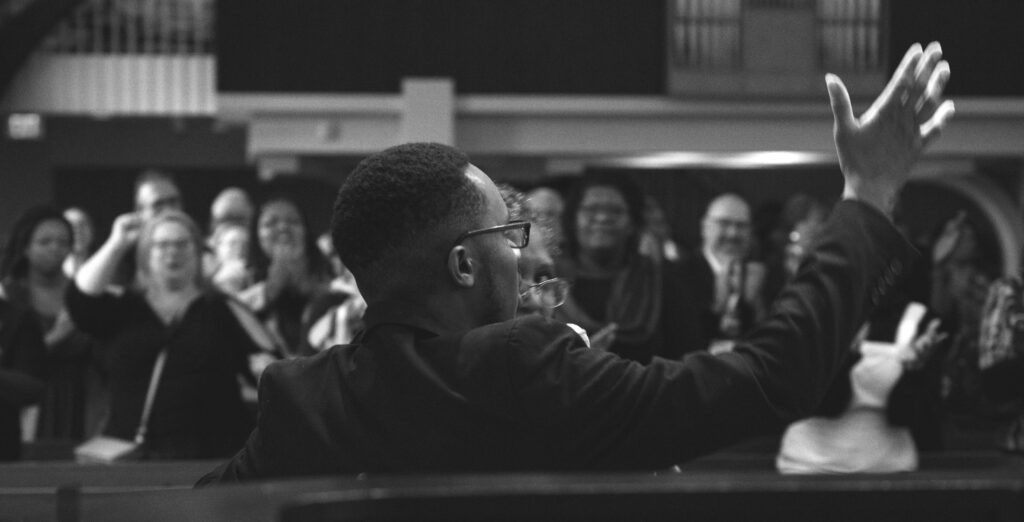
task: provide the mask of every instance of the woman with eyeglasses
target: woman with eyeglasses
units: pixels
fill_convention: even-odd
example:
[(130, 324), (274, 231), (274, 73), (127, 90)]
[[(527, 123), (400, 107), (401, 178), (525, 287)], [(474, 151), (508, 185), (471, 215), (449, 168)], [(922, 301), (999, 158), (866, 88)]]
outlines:
[[(195, 223), (182, 211), (164, 211), (144, 222), (136, 213), (117, 217), (108, 240), (80, 269), (67, 294), (67, 308), (76, 325), (99, 340), (108, 369), (111, 393), (110, 414), (103, 435), (132, 441), (139, 430), (151, 381), (156, 383), (141, 458), (152, 459), (195, 459), (224, 457), (238, 450), (253, 427), (253, 419), (243, 403), (238, 378), (255, 383), (249, 357), (257, 355), (270, 344), (248, 325), (256, 322), (241, 305), (233, 305), (224, 294), (211, 289), (202, 275), (201, 260), (204, 239)], [(134, 248), (138, 270), (137, 286), (116, 294), (108, 290), (120, 260)]]
[(563, 217), (567, 251), (557, 264), (557, 273), (572, 285), (565, 303), (556, 310), (554, 316), (566, 322), (578, 324), (588, 332), (593, 347), (607, 349), (623, 357), (646, 363), (656, 356), (676, 359), (702, 346), (694, 307), (688, 302), (681, 278), (658, 258), (642, 255), (638, 244), (644, 224), (644, 199), (641, 189), (626, 178), (612, 175), (599, 174), (584, 177), (570, 194)]

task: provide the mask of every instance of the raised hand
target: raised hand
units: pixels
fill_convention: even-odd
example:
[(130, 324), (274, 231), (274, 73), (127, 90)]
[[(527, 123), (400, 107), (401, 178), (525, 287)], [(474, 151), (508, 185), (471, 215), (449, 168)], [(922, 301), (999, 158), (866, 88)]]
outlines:
[(947, 338), (948, 333), (938, 331), (941, 324), (939, 319), (932, 319), (927, 326), (926, 331), (914, 339), (906, 353), (904, 361), (904, 368), (911, 370), (919, 369), (925, 366), (932, 356), (935, 354), (937, 346)]
[(941, 47), (936, 41), (923, 50), (919, 44), (911, 45), (888, 84), (869, 109), (858, 118), (854, 117), (848, 91), (837, 76), (829, 74), (826, 78), (834, 119), (834, 136), (840, 163), (846, 183), (843, 197), (859, 199), (872, 204), (888, 214), (892, 210), (897, 193), (905, 182), (913, 165), (927, 146), (935, 139), (954, 112), (953, 101), (943, 99), (943, 91), (950, 75), (949, 64), (942, 59)]
[(122, 248), (132, 246), (137, 242), (141, 232), (141, 228), (143, 223), (142, 218), (135, 213), (128, 213), (120, 215), (116, 218), (113, 224), (110, 238), (108, 240), (113, 244)]

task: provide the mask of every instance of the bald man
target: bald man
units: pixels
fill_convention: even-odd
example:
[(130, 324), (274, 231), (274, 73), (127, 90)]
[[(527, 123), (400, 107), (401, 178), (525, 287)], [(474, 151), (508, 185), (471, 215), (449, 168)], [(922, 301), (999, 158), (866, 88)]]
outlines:
[(215, 229), (217, 225), (224, 223), (235, 223), (248, 229), (251, 225), (254, 214), (254, 207), (248, 195), (243, 189), (236, 187), (228, 187), (220, 192), (211, 205), (210, 213), (211, 217), (210, 224), (211, 231)]
[(737, 194), (726, 193), (712, 200), (702, 220), (702, 255), (694, 256), (689, 263), (688, 272), (693, 279), (692, 286), (700, 312), (702, 329), (711, 340), (710, 348), (713, 352), (726, 351), (731, 348), (731, 341), (744, 334), (761, 314), (763, 310), (761, 291), (765, 272), (763, 264), (749, 261), (751, 245), (751, 210), (749, 204)]

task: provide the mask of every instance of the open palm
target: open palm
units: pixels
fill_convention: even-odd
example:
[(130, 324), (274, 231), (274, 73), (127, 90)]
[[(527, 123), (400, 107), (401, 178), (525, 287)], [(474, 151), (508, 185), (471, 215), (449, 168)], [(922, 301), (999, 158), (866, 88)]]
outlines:
[(868, 110), (858, 118), (854, 116), (848, 92), (841, 80), (835, 75), (827, 75), (826, 80), (835, 122), (834, 135), (841, 168), (846, 182), (845, 196), (864, 200), (887, 212), (891, 210), (896, 194), (907, 178), (911, 168), (923, 151), (939, 134), (954, 111), (953, 101), (943, 99), (943, 92), (950, 73), (949, 64), (941, 59), (942, 51), (938, 43), (934, 42), (923, 50), (919, 44), (912, 45), (903, 58), (890, 81)]

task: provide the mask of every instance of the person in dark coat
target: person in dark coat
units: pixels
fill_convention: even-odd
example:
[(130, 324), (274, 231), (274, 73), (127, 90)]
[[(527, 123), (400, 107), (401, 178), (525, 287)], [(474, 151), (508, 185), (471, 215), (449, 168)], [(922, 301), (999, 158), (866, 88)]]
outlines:
[[(259, 422), (242, 451), (206, 476), (201, 483), (346, 473), (662, 469), (811, 413), (840, 368), (856, 330), (913, 258), (916, 251), (893, 226), (888, 213), (908, 171), (952, 111), (940, 98), (948, 72), (936, 43), (925, 52), (913, 45), (896, 71), (894, 79), (863, 118), (855, 119), (842, 81), (832, 75), (827, 81), (836, 119), (836, 141), (846, 185), (844, 195), (799, 274), (783, 292), (769, 316), (728, 354), (694, 353), (680, 361), (658, 358), (645, 366), (605, 351), (590, 349), (571, 327), (536, 315), (515, 319), (519, 290), (516, 250), (529, 244), (529, 223), (512, 220), (495, 184), (460, 151), (438, 144), (404, 144), (368, 157), (349, 175), (336, 200), (332, 226), (333, 240), (368, 302), (363, 335), (352, 344), (337, 346), (308, 358), (271, 364), (260, 381)], [(933, 74), (937, 88), (925, 90)]]

